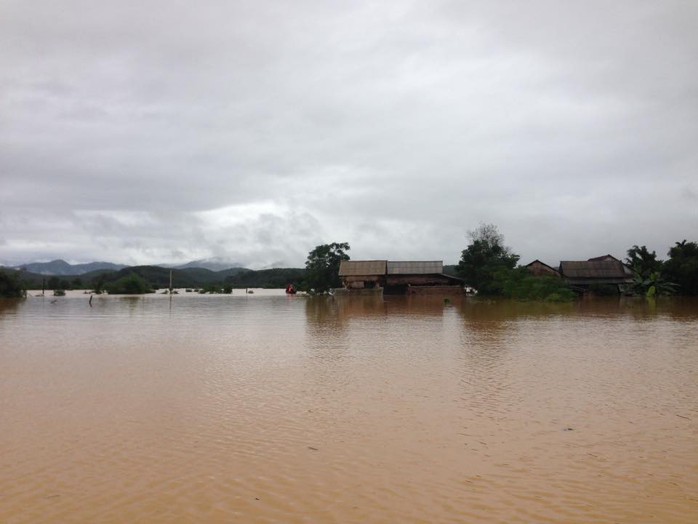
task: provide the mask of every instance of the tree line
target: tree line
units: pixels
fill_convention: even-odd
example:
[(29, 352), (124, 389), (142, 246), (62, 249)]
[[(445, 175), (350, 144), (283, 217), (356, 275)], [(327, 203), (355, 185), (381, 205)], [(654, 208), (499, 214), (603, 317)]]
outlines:
[(167, 289), (170, 284), (170, 275), (175, 288), (184, 288), (203, 293), (231, 293), (234, 289), (257, 288), (283, 288), (289, 283), (302, 281), (306, 270), (302, 268), (278, 268), (262, 270), (252, 270), (244, 268), (234, 268), (216, 272), (200, 268), (172, 269), (155, 266), (132, 266), (117, 271), (111, 270), (99, 270), (78, 276), (46, 276), (22, 271), (0, 268), (0, 296), (16, 298), (24, 296), (27, 289), (42, 290), (58, 295), (67, 290), (83, 290), (97, 293), (120, 294), (141, 294), (154, 292), (158, 289)]
[[(318, 245), (309, 252), (304, 268), (280, 268), (254, 271), (241, 267), (218, 273), (200, 269), (172, 270), (156, 266), (138, 266), (115, 271), (102, 270), (80, 277), (67, 278), (34, 276), (24, 278), (19, 271), (0, 269), (0, 297), (18, 298), (26, 295), (26, 289), (44, 289), (53, 290), (80, 289), (119, 294), (142, 294), (169, 287), (170, 273), (174, 274), (175, 286), (195, 289), (200, 292), (229, 293), (236, 288), (282, 288), (291, 283), (299, 290), (311, 293), (324, 293), (341, 286), (339, 267), (342, 260), (349, 260), (350, 244), (345, 242)], [(462, 252), (458, 263), (455, 267), (455, 274), (481, 295), (535, 300), (564, 301), (575, 299), (576, 294), (562, 279), (553, 277), (533, 277), (525, 267), (517, 265), (521, 257), (505, 245), (503, 236), (494, 224), (481, 224), (475, 230), (467, 232), (470, 242)], [(664, 295), (698, 296), (698, 243), (682, 240), (669, 249), (666, 260), (661, 260), (654, 251), (650, 252), (645, 246), (633, 245), (627, 252), (627, 257), (623, 262), (631, 269), (634, 279), (629, 291), (637, 295), (650, 297)], [(595, 290), (602, 294), (610, 291), (602, 286)]]
[[(549, 300), (572, 300), (576, 294), (562, 279), (553, 277), (538, 277), (530, 275), (526, 267), (516, 266), (520, 257), (504, 244), (504, 238), (493, 224), (481, 224), (476, 230), (469, 232), (470, 244), (462, 252), (457, 271), (467, 284), (475, 288), (483, 295)], [(664, 295), (698, 296), (698, 243), (684, 240), (669, 249), (667, 260), (660, 260), (655, 251), (650, 252), (646, 246), (635, 245), (627, 250), (627, 257), (623, 262), (632, 272), (633, 282), (626, 291), (634, 295), (652, 297)], [(600, 294), (618, 293), (617, 287), (601, 285), (591, 289)]]
[[(520, 256), (505, 245), (503, 236), (494, 224), (481, 224), (475, 230), (467, 232), (470, 242), (462, 252), (459, 262), (455, 267), (455, 274), (464, 280), (465, 285), (476, 289), (479, 295), (520, 299), (556, 301), (569, 301), (577, 298), (577, 293), (560, 278), (531, 275), (527, 267), (518, 265)], [(660, 260), (654, 251), (649, 252), (646, 246), (634, 246), (627, 251), (627, 257), (623, 262), (633, 272), (633, 283), (626, 291), (639, 296), (677, 295), (698, 296), (698, 243), (683, 240), (670, 249), (666, 261)], [(320, 245), (308, 253), (304, 286), (307, 291), (322, 293), (341, 286), (338, 271), (341, 260), (349, 260), (349, 244), (345, 242)], [(618, 293), (617, 286), (596, 285), (591, 289), (598, 294)]]

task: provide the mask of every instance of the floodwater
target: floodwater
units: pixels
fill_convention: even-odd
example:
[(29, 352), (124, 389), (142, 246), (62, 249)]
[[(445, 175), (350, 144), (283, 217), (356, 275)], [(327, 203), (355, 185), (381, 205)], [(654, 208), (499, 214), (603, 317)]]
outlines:
[(603, 300), (557, 305), (421, 297), (313, 298), (255, 290), (255, 294), (201, 295), (94, 296), (91, 307), (84, 294), (0, 302), (0, 523), (48, 522), (435, 523), (457, 522), (534, 523), (698, 523), (698, 302), (686, 300), (646, 301)]

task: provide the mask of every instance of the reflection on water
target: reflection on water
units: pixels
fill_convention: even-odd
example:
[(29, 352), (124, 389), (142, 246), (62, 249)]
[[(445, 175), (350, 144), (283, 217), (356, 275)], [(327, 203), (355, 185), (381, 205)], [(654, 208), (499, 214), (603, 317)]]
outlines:
[(429, 297), (288, 297), (283, 292), (256, 290), (253, 295), (204, 296), (192, 294), (125, 297), (73, 295), (0, 302), (0, 522), (121, 522), (125, 521), (302, 522), (694, 522), (698, 517), (698, 351), (698, 303), (694, 300), (599, 300), (560, 305)]
[(15, 312), (23, 301), (15, 299), (0, 299), (0, 317), (4, 314), (11, 314)]

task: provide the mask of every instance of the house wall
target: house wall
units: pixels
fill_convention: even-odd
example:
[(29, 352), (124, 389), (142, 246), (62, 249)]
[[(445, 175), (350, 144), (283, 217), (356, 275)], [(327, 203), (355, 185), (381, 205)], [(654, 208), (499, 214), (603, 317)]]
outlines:
[(385, 289), (385, 293), (403, 295), (407, 294), (454, 295), (464, 293), (461, 281), (439, 274), (394, 274), (392, 275), (348, 275), (341, 278), (345, 291), (352, 294), (360, 294), (365, 291), (372, 291), (376, 289)]
[(389, 275), (386, 280), (386, 285), (391, 286), (409, 285), (414, 286), (439, 286), (437, 285), (445, 286), (454, 285), (459, 288), (458, 284), (450, 284), (449, 279), (440, 275)]
[(345, 288), (350, 289), (355, 289), (372, 288), (384, 285), (384, 277), (379, 275), (366, 275), (364, 276), (347, 276), (342, 278), (342, 282)]

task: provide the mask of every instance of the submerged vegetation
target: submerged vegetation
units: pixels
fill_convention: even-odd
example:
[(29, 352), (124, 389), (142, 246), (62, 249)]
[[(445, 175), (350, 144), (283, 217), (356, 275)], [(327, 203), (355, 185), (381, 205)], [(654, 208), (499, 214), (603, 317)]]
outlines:
[[(484, 224), (469, 233), (471, 242), (462, 253), (456, 272), (468, 285), (476, 288), (481, 295), (507, 297), (521, 300), (572, 301), (578, 294), (560, 278), (532, 276), (525, 267), (515, 267), (520, 257), (504, 244), (504, 238), (493, 224)], [(634, 246), (628, 250), (624, 264), (634, 274), (633, 283), (623, 290), (612, 284), (593, 284), (586, 289), (595, 295), (602, 296), (618, 295), (621, 291), (626, 294), (651, 298), (664, 295), (698, 295), (698, 243), (683, 241), (678, 243), (668, 251), (669, 260), (665, 261), (659, 260), (655, 252), (649, 252), (646, 246)]]
[(505, 284), (512, 276), (520, 256), (512, 253), (510, 249), (504, 245), (504, 238), (493, 224), (481, 224), (478, 228), (468, 233), (471, 242), (466, 249), (462, 251), (461, 258), (457, 268), (459, 276), (470, 286), (478, 290), (480, 294), (490, 296), (499, 296), (505, 294)]
[(469, 232), (471, 242), (462, 253), (460, 261), (456, 268), (459, 275), (468, 285), (477, 289), (479, 294), (486, 296), (497, 296), (521, 300), (530, 300), (556, 302), (573, 301), (577, 295), (562, 279), (554, 277), (539, 277), (531, 275), (525, 267), (516, 266), (520, 257), (504, 245), (504, 238), (493, 224), (482, 224), (476, 230)]
[(317, 246), (309, 252), (306, 264), (306, 274), (302, 289), (312, 293), (322, 294), (330, 291), (331, 289), (341, 287), (341, 282), (339, 276), (339, 268), (341, 261), (351, 259), (347, 253), (350, 249), (349, 243), (332, 243)]
[(632, 271), (634, 275), (632, 289), (635, 295), (651, 298), (657, 296), (674, 294), (678, 290), (678, 285), (672, 282), (667, 281), (662, 274), (664, 263), (657, 259), (656, 252), (652, 251), (651, 254), (644, 245), (640, 247), (635, 245), (627, 251), (627, 256), (625, 263)]
[(26, 289), (19, 277), (19, 272), (17, 271), (8, 272), (4, 270), (0, 269), (0, 297), (5, 298), (22, 298), (26, 296)]
[(500, 284), (502, 296), (509, 298), (521, 300), (533, 300), (551, 302), (568, 302), (574, 300), (578, 295), (559, 278), (546, 276), (540, 277), (532, 276), (526, 268), (520, 267), (504, 273), (504, 278)]
[(242, 289), (254, 287), (272, 289), (284, 288), (289, 283), (301, 284), (305, 275), (305, 268), (276, 268), (256, 271), (244, 268), (232, 268), (220, 271), (213, 271), (201, 268), (172, 269), (156, 266), (134, 266), (116, 270), (97, 270), (77, 276), (56, 276), (42, 275), (24, 271), (7, 270), (5, 277), (0, 277), (0, 286), (14, 278), (16, 282), (10, 288), (20, 286), (26, 289), (34, 289), (54, 291), (59, 290), (84, 290), (96, 293), (127, 294), (151, 292), (152, 290), (169, 288), (171, 275), (174, 287), (202, 291), (206, 293), (232, 293), (234, 289)]
[(284, 288), (290, 283), (298, 283), (302, 282), (305, 276), (305, 270), (298, 268), (274, 268), (261, 270), (244, 270), (236, 274), (225, 278), (225, 284), (231, 288), (258, 288), (277, 289)]
[(154, 292), (153, 287), (142, 277), (136, 273), (132, 273), (117, 280), (109, 283), (105, 285), (105, 290), (110, 294), (145, 294)]
[(698, 296), (698, 243), (684, 241), (676, 243), (669, 251), (669, 259), (663, 263), (662, 269), (663, 275), (669, 281), (674, 283), (677, 287), (677, 294)]

